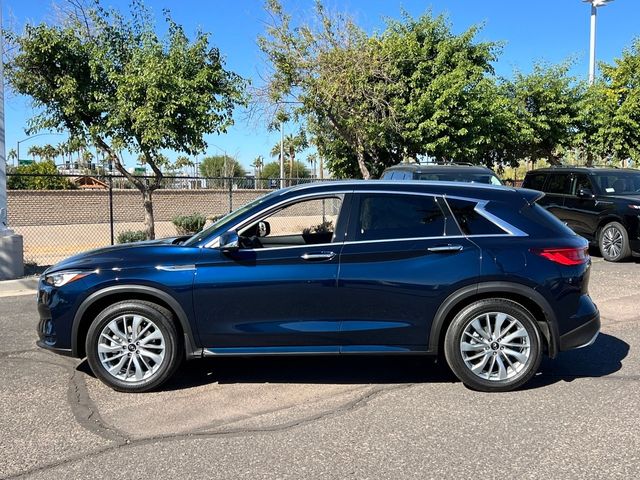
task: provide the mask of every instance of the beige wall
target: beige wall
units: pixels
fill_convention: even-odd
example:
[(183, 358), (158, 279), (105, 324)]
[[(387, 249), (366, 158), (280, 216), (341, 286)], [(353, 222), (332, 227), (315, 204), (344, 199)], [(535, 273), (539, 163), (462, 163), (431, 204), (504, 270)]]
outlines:
[[(82, 191), (8, 190), (8, 222), (11, 227), (30, 226), (92, 224), (109, 222), (109, 204), (107, 191)], [(229, 190), (159, 190), (153, 193), (155, 220), (159, 222), (171, 221), (174, 216), (194, 213), (200, 213), (206, 215), (221, 215), (229, 212)], [(143, 218), (142, 198), (138, 190), (114, 190), (114, 222), (141, 222)], [(233, 210), (268, 192), (268, 190), (233, 190)]]

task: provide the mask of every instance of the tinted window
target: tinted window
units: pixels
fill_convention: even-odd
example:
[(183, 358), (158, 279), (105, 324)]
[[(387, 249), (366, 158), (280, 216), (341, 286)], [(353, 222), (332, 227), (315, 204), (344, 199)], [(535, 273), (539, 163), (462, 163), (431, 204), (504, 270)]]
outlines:
[(469, 183), (479, 183), (497, 185), (502, 185), (502, 182), (494, 175), (490, 173), (485, 174), (481, 174), (458, 172), (450, 172), (446, 173), (422, 173), (416, 178), (420, 180), (435, 181), (466, 182)]
[(622, 172), (602, 173), (597, 173), (594, 177), (600, 188), (600, 191), (605, 194), (640, 194), (640, 173)]
[(463, 233), (469, 235), (505, 234), (507, 233), (475, 210), (476, 202), (447, 198), (446, 200), (454, 215)]
[(593, 190), (592, 184), (587, 175), (580, 174), (575, 176), (574, 187), (572, 193), (573, 195), (577, 195), (580, 190), (585, 189)]
[(526, 188), (542, 191), (543, 189), (546, 176), (545, 174), (531, 174), (527, 175), (523, 183), (523, 187)]
[(545, 190), (545, 191), (549, 193), (562, 194), (570, 194), (571, 190), (571, 178), (569, 174), (551, 174)]
[(381, 177), (381, 179), (383, 179), (387, 180), (392, 179), (393, 173), (395, 172), (391, 171), (385, 171)]
[(445, 216), (433, 197), (427, 196), (370, 194), (360, 196), (359, 222), (356, 234), (356, 240), (368, 240), (441, 236), (445, 234)]

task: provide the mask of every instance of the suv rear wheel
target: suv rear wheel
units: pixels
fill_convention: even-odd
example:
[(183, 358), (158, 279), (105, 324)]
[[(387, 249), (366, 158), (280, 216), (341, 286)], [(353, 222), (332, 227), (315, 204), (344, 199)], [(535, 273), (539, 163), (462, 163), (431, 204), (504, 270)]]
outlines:
[(623, 225), (615, 221), (607, 224), (601, 229), (599, 237), (599, 247), (602, 255), (605, 260), (613, 262), (618, 262), (624, 260), (630, 256), (631, 252), (628, 235)]
[(454, 373), (466, 386), (476, 390), (488, 392), (497, 392), (513, 390), (527, 382), (536, 372), (540, 364), (542, 353), (540, 335), (534, 317), (521, 305), (511, 300), (495, 298), (479, 300), (466, 307), (457, 314), (448, 328), (445, 339), (445, 354), (447, 362)]
[(144, 392), (159, 386), (171, 376), (179, 365), (182, 354), (182, 349), (171, 314), (167, 309), (146, 301), (133, 300), (116, 303), (103, 310), (90, 325), (86, 340), (87, 360), (94, 374), (102, 381), (116, 390), (126, 392)]

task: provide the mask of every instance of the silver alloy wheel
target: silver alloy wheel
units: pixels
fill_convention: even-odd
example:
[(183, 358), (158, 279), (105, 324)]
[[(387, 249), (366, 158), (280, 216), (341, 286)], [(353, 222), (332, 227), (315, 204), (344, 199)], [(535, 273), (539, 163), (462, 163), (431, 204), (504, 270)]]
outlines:
[(624, 241), (622, 233), (615, 226), (611, 226), (604, 230), (602, 237), (602, 247), (606, 254), (611, 258), (617, 258), (620, 254), (623, 248), (623, 241)]
[(156, 324), (144, 316), (137, 314), (126, 314), (111, 320), (101, 331), (97, 345), (98, 357), (105, 370), (114, 377), (124, 382), (137, 382), (148, 378), (154, 375), (163, 363), (165, 356), (165, 338), (161, 331)]
[(529, 335), (522, 323), (510, 315), (500, 312), (488, 312), (475, 317), (464, 329), (460, 342), (460, 349), (464, 363), (472, 373), (485, 380), (496, 381), (511, 379), (524, 369), (530, 358), (531, 345)]

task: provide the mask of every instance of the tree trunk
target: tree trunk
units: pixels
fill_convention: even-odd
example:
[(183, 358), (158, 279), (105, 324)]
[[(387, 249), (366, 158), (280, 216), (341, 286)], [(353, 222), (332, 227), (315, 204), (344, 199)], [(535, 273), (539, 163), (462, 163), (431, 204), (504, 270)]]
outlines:
[(154, 216), (152, 198), (152, 190), (147, 188), (141, 191), (143, 199), (144, 215), (144, 224), (146, 235), (148, 240), (152, 240), (155, 239), (155, 235)]
[(357, 147), (356, 149), (358, 164), (363, 179), (367, 180), (370, 179), (370, 173), (365, 163), (364, 148), (358, 138), (357, 141)]

